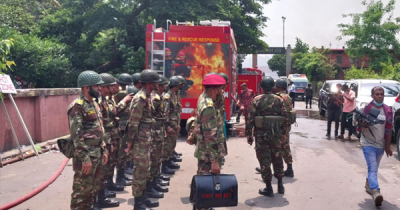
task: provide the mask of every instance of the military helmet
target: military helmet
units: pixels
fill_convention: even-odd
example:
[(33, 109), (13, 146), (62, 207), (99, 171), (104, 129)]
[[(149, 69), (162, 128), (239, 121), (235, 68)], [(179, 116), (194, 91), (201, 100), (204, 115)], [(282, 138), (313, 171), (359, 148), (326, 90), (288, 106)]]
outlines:
[(191, 127), (192, 127), (193, 124), (196, 118), (195, 117), (191, 117), (187, 120), (186, 127), (186, 131), (189, 132)]
[(208, 75), (217, 74), (216, 72), (211, 72), (207, 73), (206, 75), (204, 75), (203, 79), (207, 77)]
[(229, 78), (227, 74), (223, 73), (219, 73), (220, 77), (221, 75), (225, 80), (227, 85), (229, 82)]
[(140, 75), (140, 79), (139, 82), (144, 83), (156, 83), (160, 82), (160, 76), (156, 71), (148, 69), (144, 70), (143, 70)]
[(134, 73), (132, 76), (133, 80), (133, 84), (135, 84), (139, 83), (140, 79), (140, 73)]
[(260, 83), (261, 88), (264, 90), (272, 90), (272, 89), (275, 85), (274, 79), (272, 77), (268, 76), (267, 77), (263, 77)]
[(275, 83), (276, 85), (276, 87), (287, 88), (287, 80), (282, 78), (278, 78), (280, 79), (277, 79)]
[(127, 85), (126, 93), (129, 94), (133, 94), (131, 93), (135, 94), (139, 91), (138, 90), (135, 86), (131, 85), (129, 85), (128, 87)]
[(177, 77), (181, 83), (182, 84), (186, 84), (186, 80), (183, 76), (179, 75), (177, 75)]
[(101, 84), (103, 85), (101, 86), (112, 85), (116, 84), (116, 80), (115, 79), (111, 74), (105, 73), (101, 73), (100, 75), (104, 83), (105, 84)]
[(170, 87), (180, 85), (181, 83), (178, 77), (176, 76), (172, 76), (169, 80), (169, 85)]
[(169, 84), (169, 80), (164, 76), (160, 76), (161, 82), (160, 80), (159, 84)]
[(125, 73), (122, 73), (118, 78), (117, 82), (120, 84), (125, 85), (132, 85), (132, 78), (129, 74)]
[(81, 72), (78, 77), (77, 83), (79, 88), (86, 86), (99, 85), (103, 84), (104, 83), (101, 77), (98, 73), (95, 72), (90, 70), (86, 70), (86, 71)]

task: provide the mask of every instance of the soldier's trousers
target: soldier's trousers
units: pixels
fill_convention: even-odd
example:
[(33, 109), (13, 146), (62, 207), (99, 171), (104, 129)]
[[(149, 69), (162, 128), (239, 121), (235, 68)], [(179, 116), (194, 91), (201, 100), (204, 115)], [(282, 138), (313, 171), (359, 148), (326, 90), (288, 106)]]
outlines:
[(174, 149), (175, 149), (177, 140), (179, 134), (173, 135), (171, 135), (167, 134), (167, 136), (164, 140), (164, 144), (162, 150), (162, 155), (164, 160), (169, 160), (167, 159), (172, 158)]
[(151, 151), (151, 146), (152, 142), (150, 138), (148, 141), (143, 141), (145, 140), (134, 142), (132, 146), (133, 148), (131, 152), (132, 152), (133, 160), (132, 191), (132, 195), (135, 197), (141, 196), (146, 187), (146, 181), (149, 179), (150, 175), (150, 171), (151, 161), (150, 157)]
[(85, 175), (81, 172), (82, 168), (82, 164), (79, 159), (74, 157), (73, 160), (73, 169), (74, 173), (72, 191), (71, 198), (71, 202), (70, 206), (71, 210), (87, 210), (92, 208), (95, 196), (100, 188), (102, 184), (101, 182), (102, 178), (102, 158), (97, 158), (91, 157), (92, 167), (91, 174)]
[(117, 169), (121, 169), (125, 168), (127, 162), (131, 160), (128, 156), (130, 157), (125, 151), (126, 147), (127, 149), (126, 143), (127, 142), (123, 140), (122, 135), (119, 142), (118, 160), (117, 167)]
[(150, 181), (154, 178), (158, 177), (160, 172), (160, 169), (162, 161), (161, 161), (163, 141), (153, 141), (152, 144), (152, 150), (150, 160), (151, 158), (150, 180), (149, 178), (149, 182)]
[[(211, 174), (211, 163), (210, 161), (206, 161), (199, 159), (198, 160), (198, 166), (197, 175), (207, 175)], [(221, 168), (222, 166), (222, 159), (219, 159), (218, 162), (220, 166)]]
[(290, 136), (289, 131), (286, 135), (286, 139), (281, 141), (281, 147), (282, 157), (285, 163), (288, 164), (292, 164), (293, 160), (291, 153), (290, 146)]
[[(114, 175), (114, 168), (121, 163), (119, 159), (120, 149), (120, 143), (121, 139), (120, 139), (118, 131), (114, 131), (112, 134), (112, 138), (110, 148), (108, 151), (109, 151), (109, 160), (108, 160), (110, 168), (109, 167), (108, 175)], [(113, 150), (111, 150), (111, 145), (113, 146)]]
[(264, 136), (255, 138), (256, 144), (256, 148), (255, 146), (257, 158), (260, 164), (262, 178), (264, 182), (272, 181), (272, 177), (271, 162), (274, 170), (274, 177), (279, 178), (284, 176), (283, 167), (283, 163), (281, 151), (281, 137), (268, 136)]

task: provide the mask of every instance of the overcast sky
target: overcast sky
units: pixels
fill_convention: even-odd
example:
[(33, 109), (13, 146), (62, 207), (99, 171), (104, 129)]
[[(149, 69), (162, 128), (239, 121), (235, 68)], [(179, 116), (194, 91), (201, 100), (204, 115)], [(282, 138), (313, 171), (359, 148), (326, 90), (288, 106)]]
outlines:
[[(271, 47), (283, 47), (283, 25), (282, 16), (286, 17), (285, 24), (285, 45), (291, 44), (293, 49), (296, 37), (300, 38), (303, 42), (309, 44), (310, 48), (323, 46), (330, 49), (341, 48), (345, 45), (345, 40), (339, 41), (335, 38), (340, 35), (339, 29), (337, 25), (341, 23), (351, 23), (351, 18), (343, 18), (342, 15), (352, 13), (361, 13), (367, 9), (361, 4), (362, 0), (275, 0), (271, 3), (265, 6), (263, 10), (264, 15), (268, 17), (267, 26), (262, 30), (265, 35), (262, 39)], [(267, 62), (270, 56), (268, 55), (258, 55), (258, 66), (267, 66)], [(394, 13), (394, 17), (400, 17), (400, 0), (397, 0)], [(242, 67), (251, 67), (251, 55), (248, 55)], [(382, 0), (385, 4), (390, 0)]]

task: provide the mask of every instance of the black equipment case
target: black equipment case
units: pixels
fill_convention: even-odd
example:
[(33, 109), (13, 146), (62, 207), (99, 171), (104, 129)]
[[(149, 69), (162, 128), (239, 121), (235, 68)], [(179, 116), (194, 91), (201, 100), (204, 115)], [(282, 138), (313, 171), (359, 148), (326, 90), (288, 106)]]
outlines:
[(194, 209), (217, 207), (223, 207), (238, 206), (238, 187), (237, 180), (235, 175), (225, 174), (221, 174), (219, 175), (197, 175), (193, 176), (191, 184), (190, 201), (195, 205)]

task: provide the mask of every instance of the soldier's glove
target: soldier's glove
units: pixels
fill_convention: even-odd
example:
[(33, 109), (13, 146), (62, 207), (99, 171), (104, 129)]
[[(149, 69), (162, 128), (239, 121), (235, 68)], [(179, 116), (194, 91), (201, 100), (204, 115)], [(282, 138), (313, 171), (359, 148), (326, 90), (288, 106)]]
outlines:
[(249, 136), (247, 140), (248, 144), (251, 145), (252, 145), (253, 141), (254, 141), (252, 136)]

